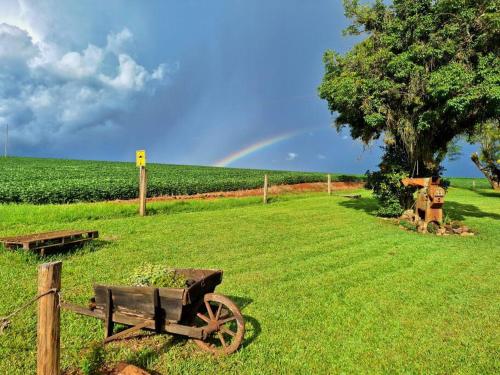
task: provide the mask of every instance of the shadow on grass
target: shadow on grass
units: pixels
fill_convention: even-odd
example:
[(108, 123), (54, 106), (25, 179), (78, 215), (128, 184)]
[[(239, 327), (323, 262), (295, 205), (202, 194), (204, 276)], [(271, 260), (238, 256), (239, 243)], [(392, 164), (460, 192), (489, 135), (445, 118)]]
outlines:
[(154, 347), (146, 347), (136, 351), (127, 357), (125, 362), (147, 370), (151, 375), (161, 374), (151, 369), (150, 368), (155, 361), (163, 354), (167, 352), (173, 348), (177, 346), (181, 346), (185, 345), (186, 341), (185, 337), (172, 335), (171, 337), (162, 344), (158, 346)]
[(241, 297), (232, 295), (224, 295), (231, 300), (242, 310), (246, 307), (253, 302), (253, 299), (245, 297)]
[(72, 246), (68, 248), (64, 248), (57, 250), (55, 250), (49, 254), (43, 256), (32, 251), (27, 251), (20, 249), (16, 250), (0, 249), (0, 251), (10, 252), (20, 256), (27, 264), (36, 264), (60, 261), (75, 257), (93, 253), (102, 249), (112, 243), (112, 241), (97, 239), (82, 245)]
[(375, 198), (362, 197), (357, 199), (346, 199), (338, 204), (344, 207), (363, 211), (371, 215), (374, 215), (378, 208), (378, 204)]
[(480, 190), (482, 191), (477, 190), (473, 190), (478, 194), (487, 197), (496, 198), (500, 198), (500, 191), (488, 191)]
[(262, 331), (261, 326), (257, 319), (254, 318), (248, 315), (243, 315), (245, 322), (245, 336), (242, 344), (240, 349), (245, 348), (249, 345), (254, 342), (256, 338), (260, 335)]
[[(459, 203), (455, 201), (446, 201), (444, 206), (445, 212), (452, 219), (461, 221), (468, 217), (500, 219), (500, 215), (495, 213), (481, 211), (477, 206), (470, 204)], [(363, 211), (371, 215), (374, 215), (378, 208), (378, 204), (375, 198), (361, 198), (356, 200), (348, 200), (340, 202), (339, 205), (349, 208)], [(477, 192), (480, 194), (487, 196), (500, 197), (500, 194), (493, 192)]]
[(86, 243), (82, 245), (72, 246), (68, 248), (63, 248), (56, 250), (45, 256), (42, 256), (36, 253), (31, 253), (31, 256), (38, 262), (46, 263), (47, 262), (63, 260), (76, 256), (80, 256), (98, 251), (112, 243), (112, 241), (100, 239), (96, 239)]
[(500, 219), (500, 215), (494, 213), (481, 211), (478, 207), (471, 204), (467, 204), (459, 203), (455, 201), (447, 201), (444, 206), (446, 214), (453, 220), (463, 220), (467, 217), (485, 218)]
[[(245, 321), (245, 337), (241, 347), (242, 348), (246, 347), (252, 343), (261, 333), (261, 326), (258, 320), (248, 315), (242, 314)], [(225, 295), (230, 299), (243, 311), (247, 306), (253, 302), (253, 299), (242, 297), (230, 295)]]

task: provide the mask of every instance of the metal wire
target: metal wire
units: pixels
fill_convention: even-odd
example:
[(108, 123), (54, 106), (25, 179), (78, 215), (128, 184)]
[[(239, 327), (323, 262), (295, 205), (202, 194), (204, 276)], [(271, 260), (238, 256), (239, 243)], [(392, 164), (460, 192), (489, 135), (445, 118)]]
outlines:
[[(57, 288), (53, 288), (45, 292), (36, 296), (17, 308), (7, 315), (3, 317), (0, 317), (0, 334), (2, 334), (5, 329), (11, 324), (11, 319), (22, 311), (28, 308), (32, 304), (39, 300), (41, 298), (45, 296), (50, 294), (55, 293), (60, 297), (60, 292)], [(61, 298), (58, 298), (59, 302), (58, 301), (60, 307), (60, 302)]]

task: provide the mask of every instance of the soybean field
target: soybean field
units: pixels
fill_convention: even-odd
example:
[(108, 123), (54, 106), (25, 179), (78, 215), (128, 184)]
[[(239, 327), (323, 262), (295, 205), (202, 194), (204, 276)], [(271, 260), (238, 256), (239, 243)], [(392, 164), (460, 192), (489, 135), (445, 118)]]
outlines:
[[(28, 158), (12, 157), (0, 160), (0, 203), (31, 203), (36, 204), (86, 202), (136, 198), (138, 193), (138, 170), (134, 163)], [(256, 188), (262, 186), (264, 173), (269, 175), (270, 184), (291, 184), (307, 182), (326, 182), (326, 175), (322, 173), (278, 171), (268, 171), (262, 170), (162, 164), (148, 164), (148, 197), (167, 195), (188, 195), (219, 191), (230, 191)], [(340, 175), (332, 175), (334, 181), (359, 181), (363, 177)]]

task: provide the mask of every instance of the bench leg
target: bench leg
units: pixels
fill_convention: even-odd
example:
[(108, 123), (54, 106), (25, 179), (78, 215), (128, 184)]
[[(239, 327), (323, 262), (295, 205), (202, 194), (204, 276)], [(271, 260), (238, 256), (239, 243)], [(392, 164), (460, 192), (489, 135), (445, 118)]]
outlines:
[(112, 294), (111, 289), (107, 289), (106, 303), (105, 310), (105, 338), (107, 338), (113, 335), (114, 322), (113, 321), (113, 311)]

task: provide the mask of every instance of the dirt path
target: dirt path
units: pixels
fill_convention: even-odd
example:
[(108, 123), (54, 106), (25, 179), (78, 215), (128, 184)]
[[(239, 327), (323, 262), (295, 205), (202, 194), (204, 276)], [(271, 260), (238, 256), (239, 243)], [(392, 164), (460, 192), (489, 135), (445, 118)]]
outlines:
[[(178, 200), (198, 200), (215, 199), (225, 197), (237, 197), (258, 196), (262, 195), (262, 188), (257, 189), (241, 190), (236, 191), (214, 192), (189, 195), (163, 196), (148, 198), (146, 202), (152, 202)], [(269, 187), (269, 195), (277, 194), (290, 193), (315, 192), (327, 191), (327, 183), (317, 182), (319, 183), (303, 183), (288, 185), (275, 185)], [(355, 182), (332, 182), (332, 191), (339, 190), (349, 190), (362, 188), (365, 183)], [(137, 198), (132, 200), (115, 200), (114, 203), (125, 203), (138, 202)]]

